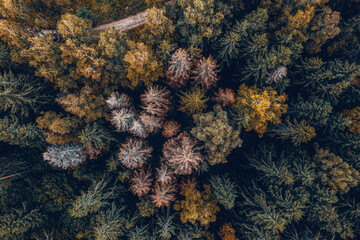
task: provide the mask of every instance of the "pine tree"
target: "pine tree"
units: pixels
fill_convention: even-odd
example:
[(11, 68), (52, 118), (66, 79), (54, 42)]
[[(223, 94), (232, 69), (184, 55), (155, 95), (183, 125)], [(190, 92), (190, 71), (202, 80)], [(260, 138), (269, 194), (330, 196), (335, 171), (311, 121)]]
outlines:
[(145, 141), (133, 138), (128, 138), (125, 143), (121, 144), (120, 150), (118, 154), (118, 158), (125, 167), (132, 169), (138, 168), (143, 166), (147, 161), (150, 157), (153, 149), (147, 145)]
[(176, 137), (168, 140), (163, 146), (163, 151), (164, 159), (167, 165), (173, 170), (175, 174), (182, 175), (186, 175), (190, 174), (198, 168), (200, 163), (203, 162), (203, 158), (200, 152), (200, 148), (197, 141), (191, 137), (185, 131)]
[(165, 116), (170, 109), (170, 91), (165, 88), (162, 88), (158, 86), (148, 86), (144, 94), (141, 95), (142, 108), (148, 113), (154, 115), (161, 117)]
[(166, 72), (166, 76), (168, 80), (167, 84), (173, 87), (180, 87), (185, 85), (187, 80), (188, 80), (190, 73), (191, 64), (191, 60), (189, 55), (185, 49), (179, 48), (173, 54), (170, 59), (168, 68)]
[(93, 123), (86, 126), (81, 132), (79, 136), (80, 141), (83, 145), (90, 157), (92, 159), (96, 158), (99, 153), (103, 150), (109, 148), (111, 140), (113, 140), (112, 135), (108, 132), (109, 131), (97, 123)]
[(154, 188), (153, 187), (153, 192), (150, 196), (151, 200), (152, 198), (152, 203), (156, 205), (155, 206), (159, 208), (165, 206), (165, 207), (169, 207), (171, 203), (171, 202), (175, 200), (175, 186), (170, 184), (164, 184), (156, 182)]
[(316, 97), (311, 98), (306, 101), (300, 97), (293, 103), (289, 105), (288, 113), (294, 117), (298, 119), (303, 119), (310, 123), (315, 127), (321, 127), (327, 125), (330, 116), (333, 110), (333, 108), (330, 102), (320, 98)]
[(336, 99), (348, 88), (349, 88), (354, 80), (355, 76), (359, 75), (360, 73), (359, 67), (355, 64), (344, 61), (337, 60), (324, 63), (318, 58), (310, 58), (305, 60), (302, 64), (301, 68), (303, 77), (301, 78), (297, 78), (295, 83), (305, 87), (305, 89), (309, 89), (314, 95), (325, 98), (332, 101)]
[(169, 239), (170, 239), (177, 234), (175, 233), (176, 227), (173, 221), (173, 220), (175, 217), (175, 215), (171, 215), (169, 212), (169, 209), (167, 209), (166, 213), (163, 213), (162, 216), (158, 216), (157, 219), (156, 223), (158, 228), (157, 233), (160, 239), (164, 240)]
[(216, 85), (218, 78), (217, 73), (219, 72), (217, 63), (216, 62), (210, 55), (208, 58), (203, 57), (203, 58), (199, 60), (195, 67), (193, 71), (194, 77), (194, 81), (195, 85), (200, 85), (202, 88), (207, 89), (211, 88), (211, 87)]
[(222, 107), (226, 107), (232, 105), (234, 102), (235, 104), (235, 94), (233, 90), (228, 88), (225, 89), (219, 88), (215, 95), (215, 96), (211, 99), (217, 103), (222, 105)]
[(124, 210), (124, 207), (120, 209), (115, 208), (117, 207), (113, 203), (110, 209), (109, 209), (105, 212), (101, 211), (96, 217), (96, 224), (93, 231), (94, 231), (94, 236), (96, 240), (117, 240), (121, 235), (122, 237), (125, 233), (124, 220), (122, 216), (121, 215)]
[(152, 182), (151, 173), (150, 171), (146, 171), (143, 169), (139, 169), (141, 170), (136, 170), (133, 172), (133, 176), (131, 180), (130, 181), (130, 190), (131, 192), (139, 197), (148, 194), (151, 189)]
[(89, 190), (87, 192), (83, 192), (81, 195), (76, 198), (69, 209), (70, 216), (77, 218), (81, 218), (86, 216), (97, 212), (103, 207), (108, 206), (108, 200), (114, 197), (114, 188), (109, 188), (109, 181), (104, 179), (100, 179), (99, 181), (93, 183)]
[(48, 97), (44, 93), (44, 87), (40, 83), (40, 82), (28, 75), (21, 74), (15, 75), (11, 71), (7, 73), (0, 74), (0, 110), (4, 111), (8, 111), (12, 114), (18, 113), (25, 117), (29, 116), (31, 112), (39, 110), (41, 106), (45, 104)]
[(6, 117), (0, 120), (0, 141), (6, 142), (12, 145), (18, 145), (22, 147), (43, 147), (45, 144), (45, 138), (42, 130), (40, 129), (33, 123), (21, 124), (21, 122), (15, 115), (10, 117)]
[(0, 216), (0, 236), (4, 239), (12, 239), (15, 237), (19, 238), (23, 238), (26, 232), (39, 226), (43, 223), (44, 219), (44, 215), (41, 213), (40, 209), (34, 209), (29, 211), (26, 207), (23, 202), (23, 209), (13, 209), (10, 213)]
[(235, 205), (235, 199), (237, 196), (236, 186), (234, 182), (231, 181), (228, 177), (224, 176), (220, 177), (221, 176), (213, 176), (211, 179), (210, 183), (211, 183), (212, 190), (215, 200), (225, 207), (226, 210), (232, 209)]
[(293, 123), (288, 119), (287, 119), (285, 124), (279, 124), (276, 128), (272, 130), (274, 134), (278, 136), (278, 138), (283, 139), (281, 140), (291, 139), (292, 142), (295, 146), (299, 146), (301, 143), (305, 143), (309, 141), (316, 136), (315, 129), (309, 125), (308, 124), (304, 119), (300, 123), (295, 119)]

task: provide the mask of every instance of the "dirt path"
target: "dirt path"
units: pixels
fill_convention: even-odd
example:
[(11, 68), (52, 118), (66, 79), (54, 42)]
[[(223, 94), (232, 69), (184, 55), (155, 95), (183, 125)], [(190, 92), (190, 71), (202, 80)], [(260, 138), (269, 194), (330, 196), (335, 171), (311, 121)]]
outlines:
[(143, 12), (138, 13), (135, 15), (130, 16), (123, 19), (118, 20), (113, 22), (101, 25), (98, 26), (93, 29), (96, 33), (97, 32), (103, 31), (110, 28), (114, 28), (120, 31), (125, 31), (141, 25), (145, 23), (146, 19), (147, 11), (143, 11)]

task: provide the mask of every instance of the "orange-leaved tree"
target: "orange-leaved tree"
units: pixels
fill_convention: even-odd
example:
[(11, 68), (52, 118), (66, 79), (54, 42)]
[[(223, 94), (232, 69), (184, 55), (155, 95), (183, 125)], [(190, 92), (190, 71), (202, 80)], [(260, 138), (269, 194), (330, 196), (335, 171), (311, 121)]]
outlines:
[(227, 224), (222, 225), (218, 234), (222, 240), (238, 240), (238, 238), (236, 238), (235, 231), (235, 230), (230, 223), (225, 223)]

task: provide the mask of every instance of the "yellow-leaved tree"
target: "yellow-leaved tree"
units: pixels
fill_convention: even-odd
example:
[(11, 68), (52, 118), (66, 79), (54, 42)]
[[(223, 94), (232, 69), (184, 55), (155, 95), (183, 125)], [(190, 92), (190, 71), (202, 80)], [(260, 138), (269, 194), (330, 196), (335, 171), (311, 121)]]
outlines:
[(270, 87), (264, 88), (263, 90), (259, 89), (255, 86), (249, 87), (243, 84), (239, 88), (234, 108), (239, 109), (246, 115), (251, 119), (246, 130), (247, 131), (256, 130), (254, 131), (258, 132), (260, 137), (266, 132), (269, 121), (274, 124), (278, 124), (282, 122), (280, 118), (282, 114), (286, 113), (287, 109), (287, 104), (284, 103), (287, 98), (286, 94), (277, 95), (277, 92)]
[(126, 71), (129, 82), (125, 84), (129, 88), (133, 89), (141, 84), (148, 85), (152, 85), (152, 83), (158, 80), (158, 78), (163, 76), (162, 64), (156, 59), (151, 49), (143, 43), (137, 43), (132, 41), (128, 41), (128, 45), (130, 50), (125, 54), (124, 60), (126, 64)]
[(182, 223), (190, 222), (190, 223), (194, 224), (199, 221), (202, 226), (208, 227), (209, 223), (216, 221), (216, 213), (221, 209), (216, 205), (216, 201), (213, 198), (211, 192), (210, 185), (204, 185), (204, 191), (200, 192), (196, 187), (196, 183), (192, 183), (185, 189), (185, 199), (179, 202), (174, 205), (174, 210), (181, 211), (180, 216)]

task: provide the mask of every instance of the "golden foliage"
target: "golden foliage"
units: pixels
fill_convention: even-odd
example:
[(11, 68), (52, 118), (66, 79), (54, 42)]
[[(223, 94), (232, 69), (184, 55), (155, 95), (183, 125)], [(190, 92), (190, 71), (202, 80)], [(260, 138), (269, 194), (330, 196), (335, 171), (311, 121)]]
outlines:
[(184, 224), (188, 222), (194, 224), (198, 222), (203, 226), (207, 227), (211, 222), (215, 222), (216, 218), (216, 213), (221, 209), (216, 205), (216, 201), (212, 197), (210, 187), (210, 185), (204, 185), (204, 191), (202, 192), (196, 189), (196, 184), (194, 183), (189, 186), (185, 192), (185, 200), (179, 201), (174, 206), (174, 210), (181, 211), (180, 216), (181, 220)]
[(80, 94), (70, 94), (64, 97), (57, 98), (56, 101), (60, 103), (66, 111), (71, 113), (85, 120), (85, 122), (92, 122), (102, 117), (103, 117), (109, 120), (110, 118), (109, 114), (106, 112), (105, 103), (105, 99), (99, 94), (94, 93), (93, 89), (86, 87), (81, 90)]
[(350, 110), (346, 110), (342, 113), (346, 116), (351, 120), (351, 124), (349, 128), (349, 131), (355, 134), (360, 135), (360, 107), (358, 106)]
[(341, 194), (345, 194), (349, 191), (351, 187), (354, 187), (358, 185), (360, 179), (360, 175), (358, 171), (351, 166), (341, 158), (332, 153), (327, 149), (317, 149), (317, 153), (314, 157), (314, 159), (319, 165), (322, 171), (320, 175), (321, 177), (321, 181), (325, 184), (331, 187), (332, 190)]
[(280, 118), (282, 114), (286, 113), (287, 109), (287, 104), (284, 103), (287, 98), (286, 94), (277, 95), (277, 92), (270, 87), (264, 88), (262, 91), (255, 86), (249, 87), (243, 84), (239, 87), (237, 98), (234, 107), (242, 110), (244, 114), (249, 116), (251, 120), (250, 121), (246, 130), (247, 131), (256, 130), (254, 131), (258, 132), (260, 137), (266, 132), (269, 121), (274, 124), (278, 124), (282, 121)]
[(71, 117), (65, 117), (61, 114), (58, 114), (54, 112), (47, 112), (42, 116), (37, 118), (36, 122), (38, 123), (39, 128), (45, 130), (44, 134), (47, 136), (46, 141), (51, 144), (63, 144), (67, 142), (78, 142), (77, 135), (78, 130), (81, 123), (78, 119)]
[(180, 106), (179, 110), (186, 113), (187, 114), (191, 115), (193, 114), (200, 113), (207, 108), (206, 102), (210, 99), (205, 97), (205, 90), (202, 89), (197, 87), (197, 88), (190, 89), (189, 91), (183, 92), (181, 91), (182, 95), (180, 97), (180, 102), (181, 106)]
[(136, 43), (132, 41), (127, 41), (130, 49), (126, 54), (124, 58), (126, 65), (126, 69), (127, 77), (130, 82), (126, 86), (133, 89), (142, 83), (142, 84), (147, 85), (152, 85), (152, 83), (158, 80), (158, 78), (163, 76), (162, 66), (161, 62), (157, 61), (149, 47), (142, 43)]
[(155, 40), (168, 39), (170, 40), (175, 28), (171, 20), (165, 16), (166, 11), (165, 8), (157, 9), (159, 8), (154, 7), (147, 10), (146, 22), (145, 24), (144, 33), (148, 32), (152, 35), (150, 37), (149, 34), (146, 34), (147, 38), (147, 41), (151, 40)]

